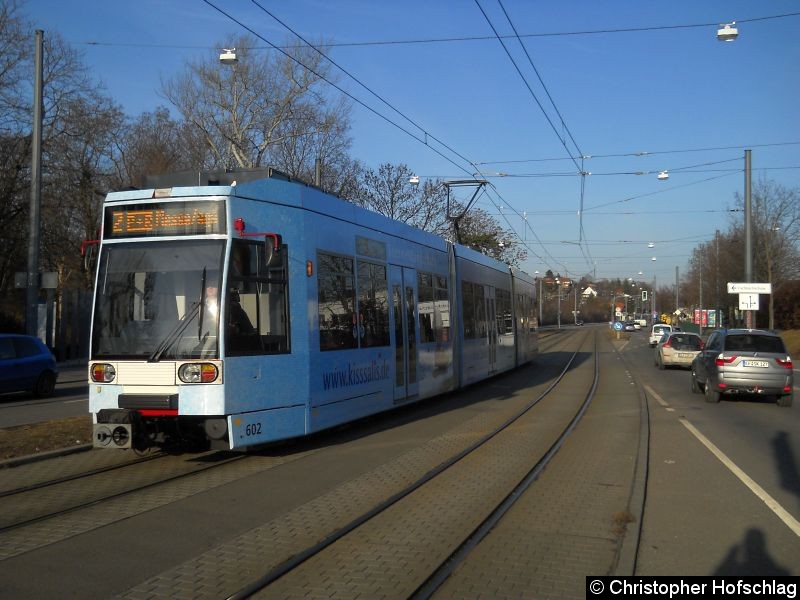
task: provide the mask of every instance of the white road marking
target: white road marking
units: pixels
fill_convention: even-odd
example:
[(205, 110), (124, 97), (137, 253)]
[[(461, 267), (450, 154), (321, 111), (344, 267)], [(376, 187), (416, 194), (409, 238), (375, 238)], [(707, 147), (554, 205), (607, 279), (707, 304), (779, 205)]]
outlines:
[(773, 498), (732, 461), (718, 448), (690, 423), (684, 418), (679, 418), (680, 422), (738, 478), (784, 522), (796, 536), (800, 537), (800, 523)]
[(659, 404), (671, 411), (675, 410), (669, 408), (669, 404), (660, 397), (649, 385), (645, 384), (644, 387), (649, 394), (656, 399)]

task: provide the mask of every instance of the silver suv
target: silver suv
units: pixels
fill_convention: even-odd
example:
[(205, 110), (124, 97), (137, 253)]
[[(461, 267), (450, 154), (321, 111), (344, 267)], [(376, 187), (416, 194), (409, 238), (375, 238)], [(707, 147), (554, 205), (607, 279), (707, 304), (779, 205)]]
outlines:
[(781, 338), (775, 333), (759, 330), (732, 329), (716, 331), (710, 335), (703, 351), (694, 358), (691, 367), (692, 391), (699, 394), (704, 389), (707, 402), (719, 402), (721, 395), (737, 394), (776, 395), (778, 405), (788, 407), (793, 403), (793, 364)]

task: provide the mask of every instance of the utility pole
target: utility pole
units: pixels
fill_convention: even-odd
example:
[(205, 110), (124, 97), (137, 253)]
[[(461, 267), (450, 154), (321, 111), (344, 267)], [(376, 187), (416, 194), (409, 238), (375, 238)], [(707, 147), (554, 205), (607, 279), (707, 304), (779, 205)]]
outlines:
[(556, 281), (557, 285), (558, 302), (557, 305), (557, 327), (560, 331), (561, 327), (561, 286), (560, 281), (557, 277)]
[(26, 318), (26, 330), (29, 335), (37, 336), (38, 332), (37, 320), (38, 312), (39, 279), (38, 274), (41, 190), (41, 152), (43, 108), (42, 94), (43, 82), (43, 30), (35, 30), (35, 78), (31, 142), (32, 146), (29, 236), (27, 263)]
[(699, 335), (702, 336), (703, 330), (702, 318), (703, 314), (703, 285), (702, 260), (701, 260), (699, 272), (699, 324)]
[(680, 267), (676, 266), (675, 271), (675, 308), (676, 314), (679, 310), (679, 268)]
[(652, 312), (656, 315), (653, 319), (653, 324), (657, 323), (658, 315), (658, 310), (657, 308), (656, 295), (657, 277), (654, 273), (653, 285), (652, 302)]
[[(752, 264), (752, 217), (751, 194), (751, 150), (746, 149), (744, 158), (745, 160), (745, 265), (745, 281), (750, 284), (753, 281)], [(752, 309), (746, 312), (746, 327), (751, 330), (754, 325), (754, 317)]]
[(719, 296), (719, 230), (716, 230), (715, 235), (715, 278), (715, 294), (714, 309), (716, 318), (715, 325), (717, 328), (721, 327), (721, 316), (719, 312), (720, 301)]
[(575, 298), (574, 307), (574, 323), (576, 326), (578, 322), (577, 315), (578, 311), (577, 310), (578, 305), (577, 298), (577, 286), (576, 286), (573, 281), (574, 295), (574, 300)]

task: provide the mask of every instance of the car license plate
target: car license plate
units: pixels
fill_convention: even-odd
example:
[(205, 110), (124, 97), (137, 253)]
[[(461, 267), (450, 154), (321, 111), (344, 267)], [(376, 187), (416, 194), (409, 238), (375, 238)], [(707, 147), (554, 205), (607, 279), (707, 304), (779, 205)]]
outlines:
[(769, 364), (767, 361), (753, 360), (743, 360), (742, 364), (746, 367), (751, 367), (768, 368)]
[(678, 357), (681, 358), (691, 358), (693, 355), (691, 353), (687, 353), (683, 352), (684, 353), (678, 353)]

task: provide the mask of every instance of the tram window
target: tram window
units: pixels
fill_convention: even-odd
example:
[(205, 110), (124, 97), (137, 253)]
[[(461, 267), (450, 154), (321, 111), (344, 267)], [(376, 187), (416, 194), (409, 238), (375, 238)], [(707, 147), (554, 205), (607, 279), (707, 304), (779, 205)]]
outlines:
[(495, 293), (496, 301), (496, 310), (497, 330), (500, 335), (513, 334), (513, 321), (511, 313), (511, 295), (508, 291), (500, 289), (496, 289)]
[(354, 273), (354, 262), (352, 258), (318, 252), (318, 304), (320, 347), (321, 351), (357, 348), (357, 338), (354, 332), (356, 321)]
[(536, 306), (534, 302), (534, 298), (530, 296), (526, 296), (527, 301), (529, 330), (534, 332), (538, 324), (536, 313)]
[(435, 341), (434, 327), (435, 319), (435, 298), (433, 284), (433, 274), (422, 272), (418, 272), (417, 276), (418, 280), (418, 292), (420, 328), (420, 343), (429, 343)]
[(477, 338), (487, 338), (487, 333), (486, 304), (485, 297), (485, 290), (483, 285), (474, 284), (474, 295), (475, 319), (477, 328), (476, 335)]
[(464, 328), (464, 335), (465, 339), (475, 339), (477, 336), (477, 328), (474, 301), (474, 284), (465, 280), (462, 284), (462, 300)]
[(285, 353), (290, 351), (289, 321), (287, 288), (288, 284), (287, 259), (288, 248), (284, 246), (281, 251), (273, 254), (268, 265), (265, 260), (264, 242), (249, 240), (233, 240), (230, 258), (226, 326), (226, 348), (228, 356)]
[(359, 260), (358, 265), (358, 315), (358, 325), (359, 341), (362, 348), (367, 347), (388, 346), (390, 342), (388, 306), (388, 285), (385, 265), (381, 265)]
[(517, 294), (517, 311), (519, 323), (519, 332), (523, 334), (527, 333), (529, 326), (529, 317), (530, 297), (524, 294)]
[(462, 282), (462, 288), (464, 319), (464, 333), (465, 339), (478, 339), (487, 337), (486, 305), (485, 294), (485, 289), (483, 285), (467, 282)]
[(445, 342), (449, 341), (450, 323), (450, 308), (447, 277), (423, 272), (418, 272), (418, 286), (420, 329), (420, 343)]
[(406, 301), (407, 315), (406, 324), (408, 347), (408, 383), (412, 384), (417, 382), (416, 369), (417, 357), (415, 327), (415, 295), (413, 287), (407, 285), (406, 289)]

